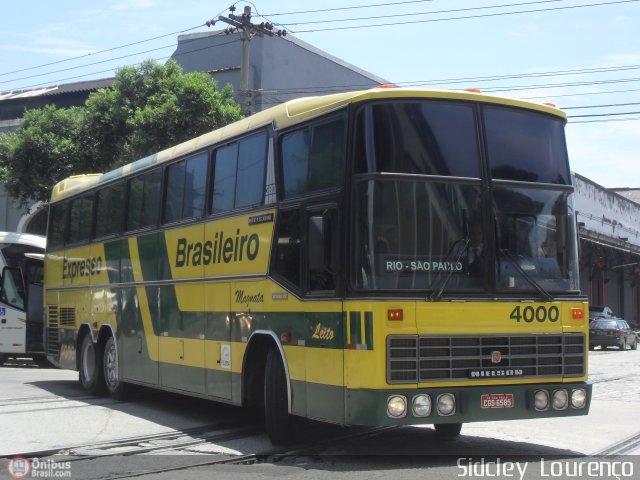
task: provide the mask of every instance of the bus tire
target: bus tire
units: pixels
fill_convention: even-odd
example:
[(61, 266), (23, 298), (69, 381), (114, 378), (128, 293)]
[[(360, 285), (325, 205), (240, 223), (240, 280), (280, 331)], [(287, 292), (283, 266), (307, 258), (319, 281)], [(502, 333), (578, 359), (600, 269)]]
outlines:
[(277, 445), (285, 445), (290, 444), (295, 441), (296, 430), (294, 417), (288, 413), (288, 403), (287, 380), (282, 359), (278, 349), (272, 346), (267, 353), (265, 372), (264, 395), (265, 419), (266, 428), (268, 436), (272, 444)]
[(447, 424), (435, 424), (434, 426), (437, 436), (444, 439), (452, 439), (458, 437), (460, 434), (462, 426), (462, 423), (451, 423)]
[(93, 342), (90, 334), (85, 334), (82, 339), (80, 346), (79, 379), (84, 389), (91, 395), (100, 395), (104, 393), (106, 388), (104, 380), (102, 365), (102, 356), (99, 351), (98, 345)]
[(0, 354), (0, 366), (3, 365), (7, 358), (7, 355), (5, 354)]
[(103, 365), (104, 371), (104, 378), (107, 391), (111, 397), (116, 400), (124, 400), (127, 398), (129, 391), (129, 385), (125, 383), (120, 379), (119, 372), (119, 360), (117, 348), (117, 344), (113, 336), (109, 335), (104, 347)]

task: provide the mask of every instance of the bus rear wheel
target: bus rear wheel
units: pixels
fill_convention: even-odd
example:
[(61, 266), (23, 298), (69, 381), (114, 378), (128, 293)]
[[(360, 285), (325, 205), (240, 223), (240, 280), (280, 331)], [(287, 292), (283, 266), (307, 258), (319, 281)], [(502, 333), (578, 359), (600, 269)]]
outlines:
[(458, 437), (460, 434), (462, 426), (462, 423), (452, 423), (448, 424), (435, 424), (434, 426), (436, 433), (440, 438), (451, 439)]
[(105, 344), (103, 360), (104, 376), (106, 387), (109, 394), (114, 400), (125, 400), (128, 393), (129, 387), (126, 383), (122, 382), (119, 376), (119, 363), (117, 345), (114, 337), (110, 335)]
[(85, 390), (90, 394), (95, 395), (99, 395), (105, 392), (105, 386), (102, 368), (102, 359), (97, 346), (92, 340), (91, 336), (87, 334), (83, 336), (80, 347), (79, 378), (80, 382)]
[(275, 445), (285, 445), (290, 444), (295, 441), (296, 431), (296, 425), (295, 418), (288, 413), (288, 397), (287, 380), (282, 359), (278, 349), (273, 347), (268, 350), (266, 361), (264, 392), (265, 420), (266, 428), (269, 439)]

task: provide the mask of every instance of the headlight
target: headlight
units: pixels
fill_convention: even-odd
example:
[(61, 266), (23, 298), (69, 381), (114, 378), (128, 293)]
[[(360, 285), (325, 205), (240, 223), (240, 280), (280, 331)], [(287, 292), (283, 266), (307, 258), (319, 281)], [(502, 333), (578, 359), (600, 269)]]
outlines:
[(574, 389), (571, 394), (571, 406), (576, 409), (580, 409), (585, 407), (587, 398), (586, 390), (581, 388), (577, 389)]
[(568, 391), (565, 389), (561, 389), (553, 392), (553, 396), (552, 403), (554, 410), (563, 410), (567, 408), (569, 399)]
[(549, 409), (549, 394), (547, 390), (539, 390), (534, 393), (534, 407), (536, 411), (545, 411)]
[(426, 417), (430, 415), (432, 406), (431, 399), (430, 395), (418, 395), (413, 398), (412, 404), (412, 408), (414, 416), (419, 417)]
[(407, 404), (405, 396), (395, 395), (388, 398), (387, 403), (387, 412), (389, 417), (394, 418), (400, 418), (406, 415)]
[(437, 410), (439, 415), (444, 416), (449, 416), (454, 414), (456, 409), (455, 400), (455, 395), (448, 393), (438, 395), (437, 400)]

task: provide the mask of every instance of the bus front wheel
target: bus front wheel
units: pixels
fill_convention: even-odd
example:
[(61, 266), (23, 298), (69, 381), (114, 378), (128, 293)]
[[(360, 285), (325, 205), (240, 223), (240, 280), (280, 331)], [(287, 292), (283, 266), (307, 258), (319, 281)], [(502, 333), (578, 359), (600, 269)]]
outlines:
[(281, 355), (276, 347), (273, 347), (268, 350), (266, 361), (264, 391), (265, 420), (267, 433), (271, 442), (275, 445), (284, 445), (291, 444), (295, 439), (296, 430), (294, 417), (288, 413), (288, 397), (287, 380)]
[(97, 346), (92, 340), (91, 335), (84, 335), (80, 346), (79, 379), (84, 389), (89, 393), (93, 395), (98, 395), (104, 393), (105, 387), (104, 379), (102, 369), (102, 359)]
[(460, 434), (462, 426), (462, 423), (452, 423), (450, 424), (435, 424), (434, 427), (437, 435), (441, 438), (448, 438), (450, 439), (458, 437)]
[(119, 400), (123, 400), (127, 397), (128, 391), (128, 386), (126, 383), (122, 382), (119, 376), (119, 363), (117, 345), (114, 337), (110, 335), (105, 344), (103, 361), (104, 371), (104, 377), (107, 390), (112, 399)]

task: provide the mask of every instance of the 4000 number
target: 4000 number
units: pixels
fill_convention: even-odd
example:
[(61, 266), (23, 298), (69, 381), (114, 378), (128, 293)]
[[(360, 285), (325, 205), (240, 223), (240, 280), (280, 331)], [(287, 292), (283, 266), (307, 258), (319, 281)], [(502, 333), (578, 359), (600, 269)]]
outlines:
[(529, 323), (536, 321), (541, 322), (549, 321), (550, 322), (555, 322), (559, 319), (560, 313), (557, 306), (546, 307), (542, 306), (535, 307), (531, 306), (522, 307), (517, 305), (512, 311), (509, 317), (517, 322), (523, 321)]

